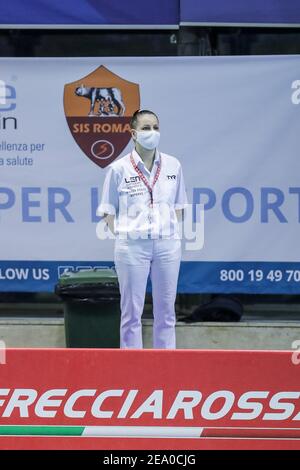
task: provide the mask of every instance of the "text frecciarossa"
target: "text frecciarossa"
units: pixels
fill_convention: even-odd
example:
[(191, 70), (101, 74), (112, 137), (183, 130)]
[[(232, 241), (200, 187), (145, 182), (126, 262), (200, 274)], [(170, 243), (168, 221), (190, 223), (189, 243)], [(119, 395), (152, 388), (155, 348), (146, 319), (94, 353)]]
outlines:
[(170, 401), (170, 393), (163, 390), (153, 390), (149, 393), (139, 390), (112, 389), (108, 390), (87, 389), (71, 390), (65, 388), (51, 389), (41, 392), (33, 388), (0, 389), (0, 419), (13, 417), (26, 418), (30, 417), (53, 418), (58, 414), (68, 418), (79, 419), (87, 416), (102, 419), (123, 419), (127, 418), (138, 419), (145, 416), (155, 419), (175, 420), (176, 418), (188, 420), (206, 420), (210, 421), (225, 418), (232, 420), (253, 420), (258, 418), (264, 421), (274, 420), (279, 421), (289, 419), (300, 422), (300, 391), (285, 391), (249, 390), (239, 395), (229, 390), (218, 390), (205, 395), (199, 390), (178, 390), (173, 400)]

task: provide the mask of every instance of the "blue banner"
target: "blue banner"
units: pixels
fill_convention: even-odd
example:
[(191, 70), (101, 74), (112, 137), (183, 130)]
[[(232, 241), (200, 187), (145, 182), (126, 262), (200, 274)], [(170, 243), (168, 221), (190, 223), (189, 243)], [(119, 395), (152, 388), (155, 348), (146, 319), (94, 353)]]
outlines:
[(276, 25), (300, 25), (300, 2), (297, 0), (251, 0), (189, 0), (181, 0), (180, 5), (180, 20), (182, 25), (201, 24), (231, 24)]
[(178, 25), (179, 21), (179, 0), (153, 0), (149, 3), (136, 0), (76, 0), (76, 3), (72, 0), (11, 0), (7, 2), (1, 2), (1, 6), (0, 25), (8, 27), (26, 26), (37, 27), (49, 26), (58, 27), (73, 27), (77, 26), (96, 27), (130, 26), (134, 27), (149, 26), (153, 25), (157, 27), (171, 26)]
[[(300, 278), (300, 263), (266, 262), (203, 262), (181, 261), (177, 291), (181, 293), (230, 293), (275, 294), (299, 294)], [(78, 272), (82, 270), (93, 269), (114, 268), (114, 261), (70, 261), (66, 260), (56, 261), (43, 260), (39, 261), (0, 261), (0, 292), (13, 292), (17, 291), (34, 292), (53, 292), (60, 276), (66, 272)], [(149, 276), (146, 291), (151, 293), (151, 282)]]

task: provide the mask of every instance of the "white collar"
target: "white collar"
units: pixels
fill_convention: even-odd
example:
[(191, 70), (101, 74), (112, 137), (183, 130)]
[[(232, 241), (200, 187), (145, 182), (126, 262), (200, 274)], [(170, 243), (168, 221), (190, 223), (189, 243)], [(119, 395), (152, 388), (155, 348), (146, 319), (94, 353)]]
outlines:
[[(137, 165), (141, 165), (145, 166), (144, 163), (144, 162), (138, 153), (134, 148), (132, 153), (133, 157), (133, 158), (136, 164)], [(158, 166), (160, 159), (160, 154), (158, 150), (156, 148), (155, 152), (155, 156), (153, 164), (155, 164), (155, 162)]]

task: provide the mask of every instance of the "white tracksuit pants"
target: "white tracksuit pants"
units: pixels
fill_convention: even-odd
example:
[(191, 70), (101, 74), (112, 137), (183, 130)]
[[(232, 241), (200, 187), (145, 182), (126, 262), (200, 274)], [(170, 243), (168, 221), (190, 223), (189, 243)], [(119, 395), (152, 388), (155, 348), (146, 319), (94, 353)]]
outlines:
[(153, 328), (153, 347), (163, 349), (176, 348), (175, 333), (175, 305), (178, 277), (181, 258), (181, 239), (140, 239), (134, 240), (130, 238), (126, 239), (116, 238), (114, 252), (114, 261), (119, 283), (121, 297), (120, 304), (121, 309), (120, 348), (143, 348), (141, 320), (145, 299), (147, 280), (150, 272), (152, 286), (153, 308), (154, 323)]

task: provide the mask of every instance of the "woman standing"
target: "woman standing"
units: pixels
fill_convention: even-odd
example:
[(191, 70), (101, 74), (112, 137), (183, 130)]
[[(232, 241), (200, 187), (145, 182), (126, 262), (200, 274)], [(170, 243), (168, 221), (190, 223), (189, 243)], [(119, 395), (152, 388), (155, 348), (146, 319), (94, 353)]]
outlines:
[(183, 209), (188, 205), (181, 164), (175, 157), (162, 153), (157, 149), (160, 137), (158, 116), (150, 110), (140, 110), (135, 112), (131, 119), (131, 132), (135, 150), (109, 165), (104, 183), (101, 203), (98, 209), (98, 214), (103, 215), (110, 229), (116, 236), (114, 252), (114, 260), (119, 282), (121, 298), (121, 321), (120, 334), (121, 348), (143, 348), (141, 318), (144, 306), (148, 275), (150, 274), (152, 286), (154, 324), (153, 325), (153, 348), (176, 348), (175, 331), (175, 305), (178, 277), (181, 258), (181, 242), (179, 224)]

